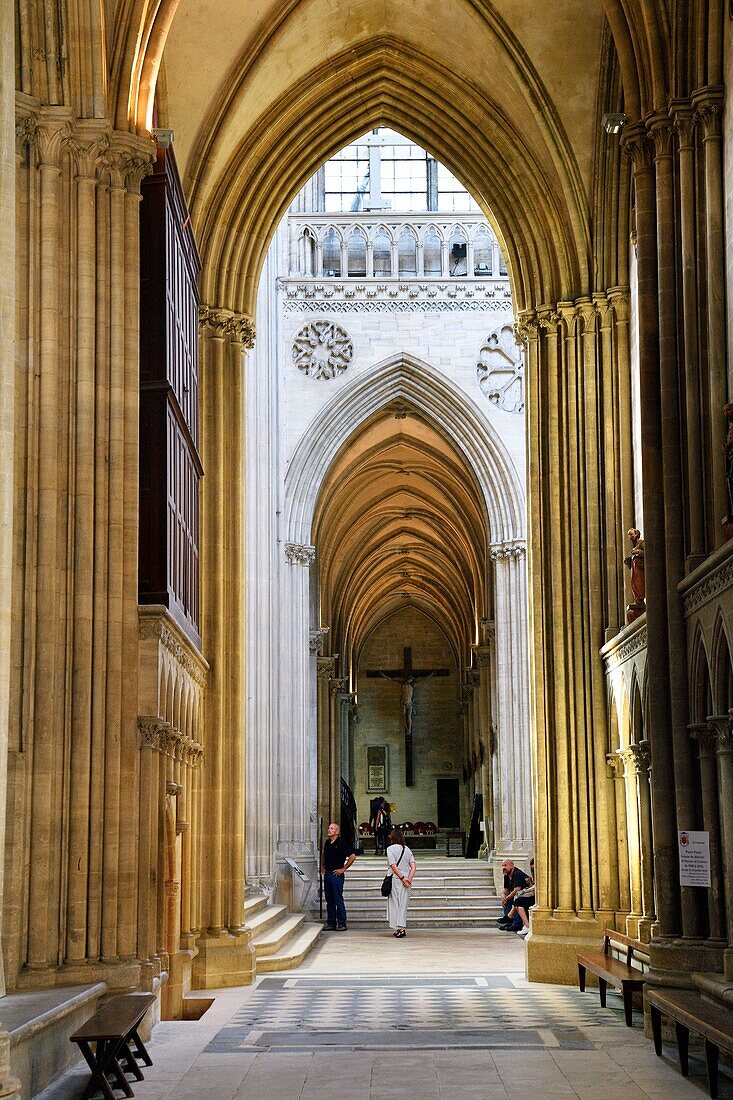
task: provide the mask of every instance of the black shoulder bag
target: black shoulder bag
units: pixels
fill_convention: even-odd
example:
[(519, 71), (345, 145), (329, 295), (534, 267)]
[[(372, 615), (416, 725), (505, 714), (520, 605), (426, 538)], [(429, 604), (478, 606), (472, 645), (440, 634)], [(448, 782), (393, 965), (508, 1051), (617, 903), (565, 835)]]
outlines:
[[(387, 872), (381, 886), (381, 893), (383, 897), (389, 897), (392, 891), (393, 872)], [(404, 854), (405, 848), (403, 844), (401, 853), (396, 865), (398, 867)]]

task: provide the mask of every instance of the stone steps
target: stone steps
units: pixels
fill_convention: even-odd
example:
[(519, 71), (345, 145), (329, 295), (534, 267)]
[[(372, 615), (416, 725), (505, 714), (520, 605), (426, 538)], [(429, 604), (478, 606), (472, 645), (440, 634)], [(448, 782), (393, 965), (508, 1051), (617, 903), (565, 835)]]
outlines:
[(252, 933), (252, 943), (255, 953), (257, 974), (291, 969), (299, 965), (315, 944), (321, 932), (321, 923), (306, 923), (306, 913), (290, 913), (285, 905), (268, 903), (265, 897), (255, 896), (245, 900), (245, 927)]
[[(417, 870), (408, 911), (408, 921), (411, 928), (467, 927), (494, 927), (496, 921), (503, 913), (496, 891), (493, 874), (488, 865), (482, 862), (436, 856), (426, 857), (416, 852)], [(349, 927), (367, 927), (384, 926), (386, 903), (379, 890), (386, 870), (386, 861), (381, 857), (361, 857), (346, 874), (344, 894)]]
[(313, 947), (321, 934), (322, 928), (321, 924), (303, 923), (300, 929), (295, 935), (291, 935), (283, 946), (273, 954), (257, 956), (257, 971), (258, 975), (263, 973), (288, 970), (299, 966)]

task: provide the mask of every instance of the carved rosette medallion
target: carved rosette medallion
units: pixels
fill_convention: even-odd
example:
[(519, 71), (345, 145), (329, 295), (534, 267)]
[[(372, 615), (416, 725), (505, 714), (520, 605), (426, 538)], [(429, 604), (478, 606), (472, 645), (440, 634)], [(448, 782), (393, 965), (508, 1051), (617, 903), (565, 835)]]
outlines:
[(526, 557), (526, 543), (521, 540), (511, 540), (506, 542), (493, 544), (490, 546), (489, 553), (491, 562), (504, 561), (512, 559), (517, 560)]
[(522, 348), (518, 345), (512, 325), (506, 324), (490, 333), (480, 350), (476, 366), (476, 375), (479, 386), (483, 393), (492, 404), (505, 411), (521, 415), (524, 411), (524, 361)]
[(353, 360), (354, 352), (353, 341), (347, 332), (340, 326), (334, 322), (326, 320), (316, 320), (302, 327), (295, 337), (292, 348), (293, 361), (298, 369), (309, 377), (316, 379), (330, 380), (344, 372)]

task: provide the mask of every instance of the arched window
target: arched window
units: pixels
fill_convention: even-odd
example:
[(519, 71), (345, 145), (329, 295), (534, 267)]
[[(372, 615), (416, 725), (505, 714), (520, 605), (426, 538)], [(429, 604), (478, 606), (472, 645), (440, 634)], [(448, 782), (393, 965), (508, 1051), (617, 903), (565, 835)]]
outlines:
[(330, 227), (323, 241), (323, 275), (329, 277), (341, 277), (341, 242), (333, 227)]
[(399, 277), (409, 277), (417, 275), (417, 258), (416, 239), (413, 233), (408, 227), (404, 227), (398, 240), (398, 250), (399, 272)]
[(424, 238), (424, 274), (427, 276), (440, 276), (442, 272), (441, 257), (441, 241), (439, 235), (434, 227), (430, 227)]
[(348, 270), (347, 275), (350, 277), (366, 277), (366, 239), (364, 233), (356, 226), (352, 231), (347, 241), (348, 255)]
[(473, 275), (480, 277), (487, 277), (492, 275), (492, 249), (493, 243), (492, 238), (487, 229), (483, 226), (477, 233), (474, 239), (474, 248), (473, 252), (474, 266)]
[(391, 241), (383, 228), (380, 228), (373, 241), (373, 268), (375, 277), (389, 277), (392, 273)]
[(452, 232), (449, 241), (449, 275), (456, 277), (467, 276), (467, 246), (466, 239), (462, 231), (456, 226)]

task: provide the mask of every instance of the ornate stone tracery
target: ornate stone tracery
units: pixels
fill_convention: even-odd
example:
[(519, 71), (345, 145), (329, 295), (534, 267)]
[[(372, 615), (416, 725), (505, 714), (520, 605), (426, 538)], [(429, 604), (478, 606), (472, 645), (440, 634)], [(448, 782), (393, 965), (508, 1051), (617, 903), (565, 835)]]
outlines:
[(512, 326), (505, 324), (493, 331), (481, 347), (476, 366), (476, 375), (479, 386), (484, 394), (491, 403), (507, 412), (518, 414), (524, 413), (524, 359), (522, 349), (518, 344)]
[(335, 322), (323, 319), (310, 322), (299, 330), (293, 342), (292, 350), (293, 360), (297, 368), (311, 378), (328, 380), (336, 377), (345, 371), (353, 360), (354, 352), (353, 341), (347, 332)]

